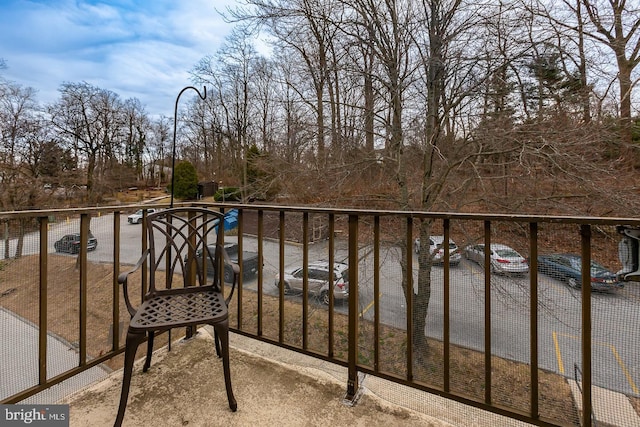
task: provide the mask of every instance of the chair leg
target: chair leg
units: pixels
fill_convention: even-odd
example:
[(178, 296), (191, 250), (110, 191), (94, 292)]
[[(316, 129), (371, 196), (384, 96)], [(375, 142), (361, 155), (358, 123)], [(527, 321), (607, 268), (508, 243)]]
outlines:
[(228, 321), (214, 325), (215, 334), (219, 339), (221, 348), (223, 363), (223, 368), (225, 381), (225, 385), (230, 409), (234, 412), (237, 410), (237, 403), (233, 394), (231, 381), (229, 357), (229, 338)]
[(214, 327), (214, 337), (216, 353), (219, 358), (222, 357), (220, 346), (220, 342), (218, 334), (218, 332)]
[(144, 333), (135, 333), (128, 330), (125, 347), (125, 356), (123, 372), (123, 379), (120, 399), (118, 411), (114, 426), (115, 427), (121, 426), (123, 419), (126, 407), (132, 375), (133, 364), (134, 364), (136, 352), (139, 345), (144, 339)]
[(143, 366), (143, 372), (147, 372), (150, 366), (153, 352), (153, 348), (155, 333), (154, 331), (149, 331), (148, 333), (148, 337), (147, 352), (145, 362)]

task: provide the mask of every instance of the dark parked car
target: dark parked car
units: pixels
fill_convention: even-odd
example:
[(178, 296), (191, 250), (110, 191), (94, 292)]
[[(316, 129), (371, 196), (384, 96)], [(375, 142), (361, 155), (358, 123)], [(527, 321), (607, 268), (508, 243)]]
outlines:
[[(252, 276), (258, 273), (258, 254), (255, 252), (243, 251), (242, 263), (243, 277)], [(235, 243), (225, 243), (224, 247), (229, 257), (233, 263), (238, 263), (238, 245)], [(231, 283), (233, 279), (233, 271), (230, 265), (225, 265), (224, 272), (224, 282)], [(207, 256), (205, 256), (207, 267), (207, 275), (213, 275), (215, 271), (211, 259)], [(202, 251), (201, 249), (196, 252), (196, 258), (198, 263), (198, 267), (200, 267), (200, 263), (203, 257)], [(215, 258), (215, 245), (209, 245), (208, 247), (212, 258)]]
[[(64, 236), (59, 240), (54, 243), (54, 248), (56, 252), (65, 252), (73, 254), (79, 253), (80, 249), (80, 233), (73, 233)], [(87, 251), (92, 251), (96, 249), (98, 244), (97, 240), (89, 230), (87, 246)]]
[[(581, 265), (582, 261), (580, 255), (570, 254), (550, 254), (538, 256), (538, 270), (547, 275), (566, 282), (570, 286), (577, 289), (581, 287), (582, 280), (581, 273)], [(608, 291), (617, 289), (625, 286), (618, 279), (616, 275), (600, 264), (592, 260), (590, 268), (591, 282), (591, 289), (597, 291)]]

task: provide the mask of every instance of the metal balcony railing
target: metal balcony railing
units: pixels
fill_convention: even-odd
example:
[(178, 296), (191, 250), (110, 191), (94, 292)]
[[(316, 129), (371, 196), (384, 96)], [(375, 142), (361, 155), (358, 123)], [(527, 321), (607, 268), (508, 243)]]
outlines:
[[(614, 391), (637, 403), (640, 368), (638, 310), (640, 303), (640, 284), (633, 282), (616, 284), (601, 276), (596, 261), (615, 273), (620, 269), (620, 226), (640, 227), (638, 219), (467, 214), (309, 208), (197, 203), (224, 212), (236, 209), (224, 240), (237, 243), (241, 277), (231, 308), (233, 315), (231, 327), (237, 333), (348, 367), (346, 399), (355, 397), (361, 375), (372, 375), (537, 425), (594, 424), (593, 391), (598, 388)], [(98, 366), (118, 369), (123, 346), (121, 335), (128, 321), (117, 279), (118, 273), (134, 263), (147, 244), (143, 225), (130, 224), (122, 217), (141, 208), (162, 208), (167, 206), (140, 205), (97, 208), (0, 213), (3, 237), (0, 247), (0, 313), (35, 329), (33, 338), (21, 334), (4, 337), (11, 345), (26, 341), (30, 373), (13, 373), (11, 360), (4, 360), (2, 403), (22, 402)], [(572, 253), (577, 276), (547, 264), (548, 255)], [(492, 255), (489, 249), (503, 243), (521, 254), (526, 261)], [(74, 350), (73, 362), (60, 362), (51, 348), (61, 342)], [(72, 246), (64, 246), (64, 236), (78, 234)], [(257, 271), (249, 271), (247, 259), (257, 257)], [(139, 277), (140, 296), (146, 289), (144, 274)], [(89, 243), (95, 237), (98, 243), (94, 250)]]

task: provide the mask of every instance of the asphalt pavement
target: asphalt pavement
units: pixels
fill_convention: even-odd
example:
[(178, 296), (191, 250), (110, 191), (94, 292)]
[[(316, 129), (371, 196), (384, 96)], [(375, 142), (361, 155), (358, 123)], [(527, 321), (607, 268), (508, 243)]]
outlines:
[[(4, 399), (38, 384), (38, 345), (39, 339), (37, 326), (7, 310), (0, 306), (0, 336), (2, 340), (0, 347), (0, 400)], [(105, 379), (111, 371), (101, 366), (96, 366), (70, 379), (26, 399), (21, 403), (42, 404), (56, 402), (69, 394), (97, 381)], [(77, 366), (79, 362), (79, 355), (72, 343), (50, 333), (47, 337), (47, 377), (51, 378)]]

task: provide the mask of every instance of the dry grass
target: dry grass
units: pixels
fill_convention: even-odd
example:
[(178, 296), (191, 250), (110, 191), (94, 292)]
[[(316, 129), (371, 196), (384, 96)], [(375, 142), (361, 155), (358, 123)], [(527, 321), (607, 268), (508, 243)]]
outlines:
[[(492, 357), (492, 404), (528, 413), (531, 403), (530, 365)], [(485, 399), (484, 353), (455, 346), (450, 347), (450, 392), (481, 403)], [(539, 406), (544, 418), (559, 424), (579, 425), (578, 414), (573, 402), (570, 389), (564, 377), (550, 372), (539, 370)], [(379, 371), (406, 380), (406, 339), (404, 331), (382, 325), (379, 332)], [(442, 391), (444, 385), (444, 347), (441, 341), (430, 340), (428, 354), (425, 365), (416, 364), (413, 373), (413, 381)], [(307, 349), (325, 355), (329, 354), (328, 311), (325, 307), (310, 307), (308, 318)], [(293, 301), (285, 301), (285, 323), (283, 341), (289, 344), (302, 347), (302, 319), (300, 303)], [(264, 296), (262, 311), (263, 320), (262, 327), (264, 336), (278, 341), (279, 311), (277, 298)], [(373, 325), (361, 319), (359, 326), (359, 363), (374, 370)], [(334, 335), (333, 350), (336, 358), (346, 360), (348, 343), (347, 316), (335, 314), (334, 319)], [(242, 329), (252, 333), (257, 332), (257, 295), (252, 292), (244, 292), (242, 302)]]
[[(78, 284), (79, 272), (76, 268), (75, 257), (51, 254), (48, 265), (49, 274), (47, 294), (48, 329), (71, 343), (78, 342), (79, 297)], [(99, 356), (111, 350), (110, 331), (113, 295), (113, 273), (111, 264), (88, 263), (87, 324), (87, 353), (91, 356)], [(23, 274), (30, 270), (37, 271), (37, 256), (29, 256), (5, 262), (0, 272), (0, 305), (37, 324), (39, 295), (37, 274)], [(492, 357), (492, 403), (527, 413), (531, 398), (530, 370), (529, 365)], [(450, 382), (451, 392), (480, 402), (484, 401), (485, 387), (484, 371), (485, 361), (483, 353), (453, 346), (450, 350)], [(549, 372), (539, 371), (540, 411), (547, 418), (561, 424), (578, 424), (578, 417), (567, 383), (563, 377)], [(379, 370), (406, 379), (406, 340), (403, 330), (382, 326), (379, 332)], [(307, 317), (307, 336), (304, 344), (308, 349), (325, 355), (329, 354), (328, 309), (311, 303)], [(430, 340), (425, 365), (415, 367), (413, 374), (414, 381), (442, 390), (444, 374), (444, 350), (441, 342)], [(285, 300), (283, 342), (293, 346), (303, 347), (301, 304), (296, 301)], [(238, 301), (234, 296), (231, 325), (253, 333), (257, 331), (257, 294), (246, 290), (242, 295), (242, 325), (238, 324)], [(264, 336), (277, 340), (280, 321), (279, 299), (264, 295), (262, 306), (262, 328)], [(364, 320), (359, 324), (360, 336), (360, 363), (373, 369), (375, 357), (373, 349), (374, 335), (373, 325)], [(333, 353), (338, 359), (347, 359), (347, 316), (336, 314), (334, 318)], [(127, 328), (128, 314), (121, 299), (119, 308), (123, 331)], [(121, 366), (123, 360), (120, 355), (107, 363), (113, 369)], [(139, 278), (133, 275), (131, 284), (133, 289), (139, 289)], [(166, 338), (157, 340), (157, 347), (166, 344)]]
[[(57, 255), (51, 254), (48, 259), (47, 318), (47, 329), (77, 347), (79, 340), (79, 317), (80, 313), (79, 282), (79, 271), (76, 267), (76, 258), (72, 256)], [(113, 268), (111, 264), (94, 263), (88, 262), (87, 307), (87, 354), (91, 357), (99, 357), (111, 350), (112, 317), (113, 309)], [(32, 255), (5, 262), (0, 274), (0, 305), (36, 325), (39, 323), (39, 297), (38, 256)], [(121, 346), (124, 344), (124, 332), (128, 326), (129, 316), (122, 298), (120, 298), (119, 310)], [(117, 369), (123, 365), (122, 356), (118, 356), (106, 363), (110, 368)], [(132, 277), (133, 289), (139, 289), (140, 285), (139, 277)], [(166, 338), (160, 337), (158, 346), (166, 344)], [(37, 274), (24, 274), (33, 270)], [(131, 268), (123, 265), (122, 271)]]
[(632, 397), (630, 398), (631, 404), (637, 413), (640, 414), (640, 398), (636, 397)]
[(116, 193), (111, 197), (107, 200), (119, 205), (122, 204), (133, 204), (140, 203), (146, 200), (154, 199), (160, 197), (171, 197), (166, 191), (159, 189), (136, 189), (134, 190), (124, 190)]

